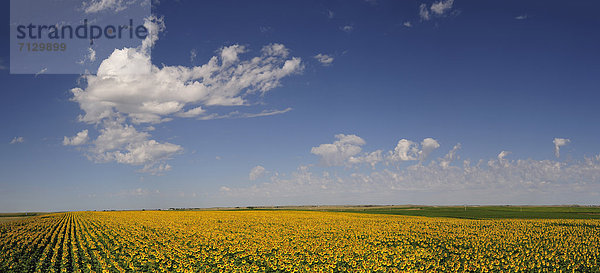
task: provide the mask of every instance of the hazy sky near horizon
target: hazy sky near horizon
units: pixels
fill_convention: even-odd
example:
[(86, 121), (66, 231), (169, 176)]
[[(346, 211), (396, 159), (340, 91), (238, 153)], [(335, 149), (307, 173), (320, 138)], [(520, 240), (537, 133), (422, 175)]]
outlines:
[[(9, 26), (1, 27), (0, 82), (0, 212), (268, 205), (341, 204), (597, 204), (600, 199), (600, 92), (600, 22), (598, 1), (403, 1), (381, 0), (326, 1), (162, 1), (153, 3), (153, 17), (147, 24), (159, 31), (157, 39), (137, 48), (116, 48), (111, 55), (98, 56), (98, 75), (9, 75)], [(152, 62), (149, 74), (126, 74)], [(1, 10), (6, 22), (10, 16), (7, 0)], [(101, 12), (119, 12), (119, 8), (106, 4)]]

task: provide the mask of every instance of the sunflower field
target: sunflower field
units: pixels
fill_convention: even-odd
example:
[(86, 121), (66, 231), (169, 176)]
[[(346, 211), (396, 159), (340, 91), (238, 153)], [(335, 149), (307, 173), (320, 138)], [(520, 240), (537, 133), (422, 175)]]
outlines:
[(564, 219), (538, 220), (507, 219), (495, 220), (479, 220), (311, 211), (271, 211), (248, 210), (244, 211), (148, 211), (70, 212), (45, 215), (0, 224), (0, 272), (426, 272), (600, 272), (600, 220)]

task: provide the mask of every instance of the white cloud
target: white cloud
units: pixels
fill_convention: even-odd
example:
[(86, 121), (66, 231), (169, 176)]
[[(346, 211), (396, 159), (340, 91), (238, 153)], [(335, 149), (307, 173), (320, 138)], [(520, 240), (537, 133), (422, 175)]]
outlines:
[(261, 184), (240, 188), (221, 187), (221, 193), (233, 197), (239, 196), (266, 197), (274, 196), (283, 197), (302, 195), (312, 195), (324, 191), (330, 191), (335, 185), (335, 181), (328, 174), (316, 175), (311, 172), (307, 166), (301, 166), (296, 169), (298, 170), (287, 176), (281, 175), (277, 173), (272, 176), (269, 181)]
[(163, 162), (180, 153), (184, 150), (181, 146), (166, 142), (162, 143), (149, 139), (150, 135), (146, 132), (139, 132), (133, 126), (121, 123), (117, 121), (105, 121), (98, 137), (93, 141), (93, 145), (90, 149), (89, 157), (97, 162), (114, 162), (136, 166), (143, 165), (142, 171), (153, 173), (169, 170), (171, 167)]
[(348, 173), (322, 171), (321, 173), (314, 171), (315, 167), (301, 166), (295, 171), (289, 174), (275, 172), (268, 182), (247, 187), (235, 188), (223, 187), (221, 191), (223, 195), (240, 200), (251, 200), (268, 203), (348, 203), (395, 203), (426, 202), (442, 204), (475, 203), (484, 204), (515, 203), (538, 204), (564, 202), (563, 200), (583, 200), (578, 202), (595, 202), (600, 191), (600, 155), (567, 163), (550, 160), (519, 159), (515, 160), (507, 160), (508, 151), (502, 151), (495, 157), (488, 160), (479, 160), (476, 165), (467, 160), (463, 161), (461, 165), (451, 166), (450, 162), (458, 159), (460, 144), (456, 144), (444, 157), (435, 160), (441, 164), (430, 164), (426, 165), (419, 163), (402, 168), (396, 166), (379, 168), (370, 172), (362, 172), (355, 170)]
[(417, 160), (419, 152), (418, 144), (412, 141), (405, 139), (400, 139), (393, 151), (388, 151), (388, 160), (393, 161), (406, 161)]
[(109, 196), (114, 197), (138, 197), (147, 196), (153, 194), (157, 194), (161, 193), (157, 190), (154, 191), (154, 192), (147, 189), (141, 188), (135, 188), (137, 189), (123, 190), (122, 190), (114, 194), (110, 194)]
[[(166, 29), (164, 22), (164, 17), (157, 17), (152, 15), (144, 19), (144, 27), (148, 30), (148, 34), (146, 38), (142, 42), (141, 49), (142, 53), (147, 55), (151, 54), (149, 50), (155, 45), (159, 38), (159, 33)], [(145, 68), (149, 69), (151, 64), (146, 64)], [(146, 70), (142, 73), (147, 73), (148, 70)], [(130, 73), (133, 71), (128, 71), (126, 72)], [(133, 73), (139, 73), (138, 71)], [(125, 72), (124, 70), (120, 72)]]
[(265, 168), (259, 165), (251, 169), (250, 173), (249, 174), (249, 180), (253, 181), (265, 175)]
[(555, 155), (558, 159), (560, 156), (560, 147), (567, 145), (570, 141), (570, 139), (560, 138), (555, 138), (553, 141), (553, 142), (555, 146), (554, 149)]
[(421, 143), (421, 151), (419, 151), (419, 159), (421, 160), (425, 160), (429, 154), (435, 150), (436, 149), (440, 147), (440, 145), (435, 139), (431, 138), (425, 138)]
[(46, 73), (48, 69), (46, 68), (42, 68), (41, 70), (34, 74), (34, 77), (37, 77), (39, 75), (44, 74)]
[(518, 20), (524, 20), (528, 18), (528, 15), (527, 14), (523, 14), (523, 15), (516, 16), (515, 19)]
[(172, 169), (172, 166), (166, 163), (162, 163), (154, 165), (148, 164), (144, 165), (144, 167), (143, 168), (139, 170), (139, 172), (152, 174), (153, 175), (160, 175), (164, 172), (169, 171)]
[(331, 65), (333, 63), (334, 59), (332, 56), (324, 54), (318, 54), (313, 57), (318, 60), (322, 65), (327, 66)]
[[(355, 135), (349, 135), (339, 134), (335, 136), (338, 140), (330, 144), (322, 144), (311, 149), (311, 153), (320, 156), (322, 164), (326, 166), (349, 166), (355, 164), (367, 164), (374, 168), (376, 164), (384, 160), (383, 150), (377, 150), (373, 152), (361, 154), (362, 148), (366, 143), (363, 139)], [(421, 162), (425, 160), (431, 152), (440, 147), (439, 143), (434, 138), (425, 138), (421, 143), (421, 147), (415, 142), (406, 139), (402, 139), (398, 142), (396, 147), (392, 151), (388, 151), (385, 159), (390, 163), (408, 161), (420, 160)]]
[(427, 21), (431, 19), (431, 17), (428, 9), (426, 4), (421, 4), (419, 7), (419, 14), (421, 19), (425, 21)]
[[(367, 164), (374, 168), (376, 164), (384, 160), (383, 150), (378, 150), (361, 154), (361, 146), (367, 144), (363, 139), (355, 135), (349, 135), (339, 134), (335, 136), (338, 140), (330, 144), (322, 144), (311, 149), (311, 153), (320, 156), (321, 162), (326, 166), (348, 166), (354, 164)], [(401, 139), (393, 150), (388, 152), (385, 158), (389, 163), (418, 160), (422, 162), (436, 149), (441, 146), (434, 138), (425, 138), (421, 143), (420, 148), (418, 143), (405, 139)]]
[(428, 156), (432, 152), (436, 149), (440, 147), (439, 143), (435, 139), (431, 138), (425, 138), (421, 143), (421, 148), (419, 148), (419, 144), (415, 142), (405, 139), (400, 139), (393, 151), (389, 151), (387, 157), (388, 161), (394, 162), (401, 161), (410, 161), (417, 160), (424, 161)]
[(82, 65), (90, 62), (94, 62), (96, 59), (96, 51), (91, 47), (89, 47), (87, 51), (87, 55), (86, 53), (81, 60), (77, 62), (77, 63)]
[[(129, 6), (135, 3), (137, 1), (125, 0), (92, 0), (83, 2), (83, 6), (84, 12), (88, 14), (100, 12), (107, 10), (115, 11), (115, 13), (124, 10)], [(141, 3), (150, 4), (149, 0), (140, 0)]]
[(317, 155), (321, 157), (321, 161), (324, 165), (329, 166), (341, 166), (346, 164), (349, 158), (358, 154), (361, 152), (361, 146), (365, 144), (365, 141), (361, 138), (355, 135), (351, 135), (337, 134), (334, 138), (339, 139), (330, 144), (322, 144), (318, 146), (311, 149), (311, 153)]
[(354, 27), (350, 25), (347, 25), (340, 27), (341, 30), (345, 32), (349, 33), (353, 31)]
[(281, 114), (286, 113), (290, 111), (292, 111), (292, 107), (288, 107), (288, 108), (281, 110), (263, 110), (262, 112), (258, 113), (247, 113), (242, 115), (242, 117), (246, 118), (250, 118), (263, 117), (272, 116)]
[(333, 11), (329, 10), (327, 10), (327, 17), (330, 19), (334, 18), (335, 14)]
[(96, 53), (94, 49), (90, 47), (89, 49), (88, 47), (88, 55), (86, 56), (87, 60), (92, 61), (92, 62), (96, 60)]
[(63, 145), (68, 146), (76, 146), (84, 144), (89, 140), (88, 134), (88, 130), (86, 129), (85, 129), (74, 136), (70, 138), (65, 136), (63, 140)]
[(509, 151), (501, 151), (498, 155), (497, 157), (499, 161), (505, 160), (503, 159), (508, 155), (512, 153)]
[(281, 114), (286, 113), (292, 110), (291, 106), (287, 108), (282, 110), (264, 110), (259, 113), (245, 113), (241, 115), (241, 117), (246, 118), (262, 117), (269, 116), (277, 115)]
[(78, 103), (84, 113), (78, 118), (82, 122), (100, 126), (100, 135), (93, 141), (89, 151), (89, 157), (98, 162), (115, 162), (133, 165), (143, 165), (142, 171), (153, 173), (169, 170), (171, 167), (164, 162), (184, 149), (179, 145), (152, 140), (147, 132), (140, 132), (132, 125), (154, 124), (169, 121), (176, 117), (203, 119), (224, 118), (246, 118), (274, 115), (289, 112), (291, 108), (280, 110), (264, 110), (258, 113), (248, 113), (232, 112), (225, 117), (205, 111), (208, 106), (241, 106), (251, 104), (247, 97), (254, 94), (263, 95), (280, 85), (283, 78), (303, 71), (303, 65), (300, 58), (289, 56), (289, 51), (283, 44), (272, 44), (262, 47), (258, 56), (246, 59), (241, 58), (249, 51), (245, 46), (235, 45), (223, 47), (204, 65), (188, 67), (184, 66), (156, 66), (151, 63), (150, 50), (158, 40), (158, 34), (166, 28), (162, 18), (152, 17), (146, 19), (144, 24), (150, 33), (140, 47), (115, 49), (109, 57), (101, 62), (96, 75), (84, 75), (85, 86), (71, 89), (73, 95), (72, 100)]
[(453, 4), (454, 0), (441, 0), (438, 2), (436, 2), (431, 5), (431, 11), (434, 13), (438, 15), (442, 15), (452, 9)]
[(23, 143), (25, 141), (24, 137), (20, 136), (16, 137), (14, 137), (10, 142), (10, 144), (16, 144)]
[(461, 144), (459, 143), (458, 143), (442, 158), (439, 159), (439, 165), (444, 169), (446, 169), (450, 167), (450, 163), (451, 163), (455, 160), (459, 159), (458, 154), (457, 156), (457, 151), (461, 148)]
[(282, 110), (264, 110), (258, 113), (243, 113), (238, 111), (234, 111), (229, 113), (220, 115), (215, 113), (203, 116), (198, 118), (200, 120), (204, 120), (225, 119), (248, 118), (271, 116), (286, 113), (293, 109), (290, 107)]
[(375, 165), (380, 162), (383, 161), (383, 151), (381, 150), (376, 150), (376, 151), (360, 156), (355, 156), (357, 157), (351, 156), (348, 160), (348, 162), (352, 164), (368, 164), (373, 168), (375, 168)]
[(427, 4), (422, 3), (419, 7), (419, 15), (422, 21), (428, 21), (432, 19), (432, 16), (441, 17), (445, 16), (451, 12), (453, 6), (454, 0), (439, 0), (441, 1), (435, 2), (431, 5), (428, 10)]
[(412, 23), (409, 21), (407, 21), (403, 23), (403, 27), (404, 26), (409, 28), (412, 27)]
[(260, 32), (263, 33), (267, 33), (271, 31), (272, 31), (272, 27), (268, 26), (260, 26), (259, 29)]
[(150, 57), (136, 49), (115, 50), (108, 59), (104, 60), (100, 66), (97, 75), (86, 75), (87, 88), (73, 88), (73, 100), (77, 102), (85, 113), (81, 120), (85, 122), (96, 123), (105, 118), (112, 116), (117, 112), (125, 115), (135, 123), (155, 123), (164, 122), (166, 117), (178, 114), (186, 116), (187, 107), (196, 108), (201, 105), (216, 106), (228, 106), (243, 105), (249, 103), (244, 99), (245, 95), (257, 92), (263, 94), (274, 88), (279, 86), (282, 78), (301, 71), (303, 67), (299, 58), (286, 59), (287, 51), (283, 45), (274, 44), (263, 47), (262, 56), (246, 61), (240, 60), (238, 54), (245, 52), (245, 47), (237, 45), (221, 48), (219, 56), (214, 56), (207, 64), (193, 68), (166, 66), (161, 68), (151, 65), (150, 75), (129, 73), (142, 70), (150, 64)]
[(192, 117), (196, 117), (206, 112), (203, 108), (199, 106), (188, 110), (184, 112), (177, 113), (176, 115), (180, 117), (184, 117), (188, 118)]
[(501, 151), (498, 155), (497, 157), (498, 161), (501, 165), (506, 165), (508, 164), (508, 160), (504, 158), (507, 156), (512, 153), (509, 151)]

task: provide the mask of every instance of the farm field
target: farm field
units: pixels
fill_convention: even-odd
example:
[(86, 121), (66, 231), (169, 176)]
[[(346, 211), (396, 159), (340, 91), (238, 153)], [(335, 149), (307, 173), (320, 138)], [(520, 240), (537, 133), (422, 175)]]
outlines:
[(495, 271), (600, 272), (600, 219), (486, 219), (482, 220), (361, 213), (277, 210), (241, 210), (236, 211), (144, 211), (76, 212), (49, 214), (0, 224), (0, 272), (209, 272), (213, 271), (264, 272), (402, 272)]
[[(568, 206), (469, 206), (465, 207), (461, 206), (350, 206), (346, 207), (342, 206), (334, 207), (335, 206), (327, 207), (312, 207), (312, 210), (339, 212), (350, 212), (376, 214), (401, 215), (437, 217), (444, 217), (470, 219), (600, 219), (600, 207)], [(289, 209), (299, 209), (290, 207)]]
[(0, 223), (13, 221), (18, 220), (26, 219), (30, 217), (42, 215), (47, 213), (33, 212), (29, 212), (31, 213), (0, 213)]

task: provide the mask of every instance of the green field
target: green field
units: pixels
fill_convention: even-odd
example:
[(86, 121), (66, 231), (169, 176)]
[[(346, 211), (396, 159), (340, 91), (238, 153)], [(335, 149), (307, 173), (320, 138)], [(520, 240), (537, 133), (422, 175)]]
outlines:
[(35, 216), (43, 215), (48, 213), (34, 212), (20, 212), (18, 213), (0, 213), (0, 223), (18, 220), (26, 219)]
[(378, 214), (437, 217), (443, 217), (469, 219), (600, 219), (600, 207), (568, 206), (465, 206), (363, 206), (311, 206), (309, 207), (267, 207), (243, 208), (244, 209), (267, 210), (311, 210), (335, 212), (346, 212)]

